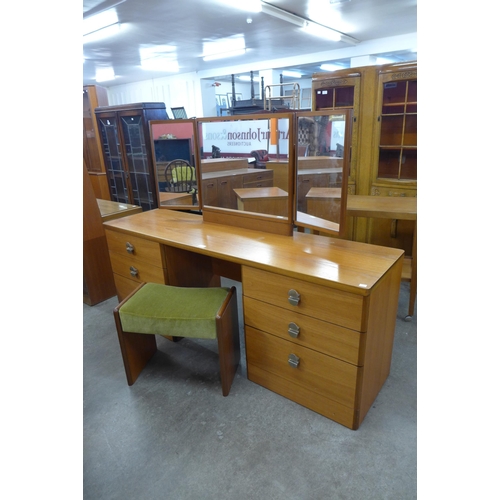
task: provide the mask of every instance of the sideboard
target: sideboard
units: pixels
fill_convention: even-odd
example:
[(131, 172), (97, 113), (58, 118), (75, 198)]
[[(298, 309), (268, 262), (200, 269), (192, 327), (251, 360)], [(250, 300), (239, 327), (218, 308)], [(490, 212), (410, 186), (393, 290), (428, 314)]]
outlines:
[(287, 236), (205, 222), (200, 215), (157, 209), (104, 223), (118, 297), (120, 301), (142, 282), (148, 281), (179, 286), (218, 286), (221, 275), (241, 282), (248, 379), (351, 429), (358, 429), (390, 372), (393, 342), (404, 251), (300, 232)]

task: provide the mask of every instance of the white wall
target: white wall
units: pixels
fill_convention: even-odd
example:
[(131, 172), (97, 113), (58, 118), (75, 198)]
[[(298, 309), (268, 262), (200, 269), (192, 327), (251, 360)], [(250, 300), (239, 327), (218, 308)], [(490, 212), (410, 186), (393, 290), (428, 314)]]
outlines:
[(203, 116), (203, 105), (200, 81), (194, 72), (178, 76), (149, 80), (128, 84), (114, 86), (107, 89), (108, 95), (109, 105), (114, 105), (141, 102), (164, 102), (167, 108), (167, 113), (172, 117), (170, 108), (184, 106), (188, 117), (197, 116)]

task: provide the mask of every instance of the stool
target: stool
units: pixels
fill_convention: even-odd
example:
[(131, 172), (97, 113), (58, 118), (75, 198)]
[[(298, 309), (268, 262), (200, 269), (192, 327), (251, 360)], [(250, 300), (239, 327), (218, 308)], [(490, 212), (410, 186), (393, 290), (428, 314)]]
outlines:
[(155, 335), (178, 337), (213, 339), (217, 338), (219, 355), (220, 374), (223, 397), (228, 395), (239, 363), (240, 353), (237, 301), (235, 287), (228, 288), (222, 287), (196, 288), (179, 287), (152, 283), (143, 283), (114, 309), (114, 317), (127, 379), (129, 386), (132, 386), (157, 349)]

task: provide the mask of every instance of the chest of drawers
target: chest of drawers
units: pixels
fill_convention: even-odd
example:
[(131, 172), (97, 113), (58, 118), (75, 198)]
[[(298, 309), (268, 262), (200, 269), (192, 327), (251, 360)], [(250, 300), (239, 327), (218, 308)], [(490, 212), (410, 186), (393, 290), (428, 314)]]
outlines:
[[(352, 429), (357, 429), (388, 375), (392, 350), (392, 337), (385, 338), (386, 320), (370, 309), (374, 296), (366, 297), (249, 267), (242, 268), (243, 299), (248, 378), (257, 383)], [(378, 286), (378, 300), (388, 300), (383, 297), (392, 286), (397, 286), (398, 278), (394, 275)], [(379, 358), (367, 354), (367, 344), (377, 347)]]

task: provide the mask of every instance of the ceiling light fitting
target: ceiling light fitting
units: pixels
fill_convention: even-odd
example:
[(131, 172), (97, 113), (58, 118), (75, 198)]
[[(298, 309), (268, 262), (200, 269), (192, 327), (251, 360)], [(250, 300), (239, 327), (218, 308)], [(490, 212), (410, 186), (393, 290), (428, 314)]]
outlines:
[(353, 45), (359, 43), (359, 40), (336, 30), (289, 12), (266, 2), (261, 1), (261, 11), (264, 13), (276, 18), (283, 20), (300, 27), (309, 33), (317, 36), (328, 37), (336, 41), (342, 41)]

